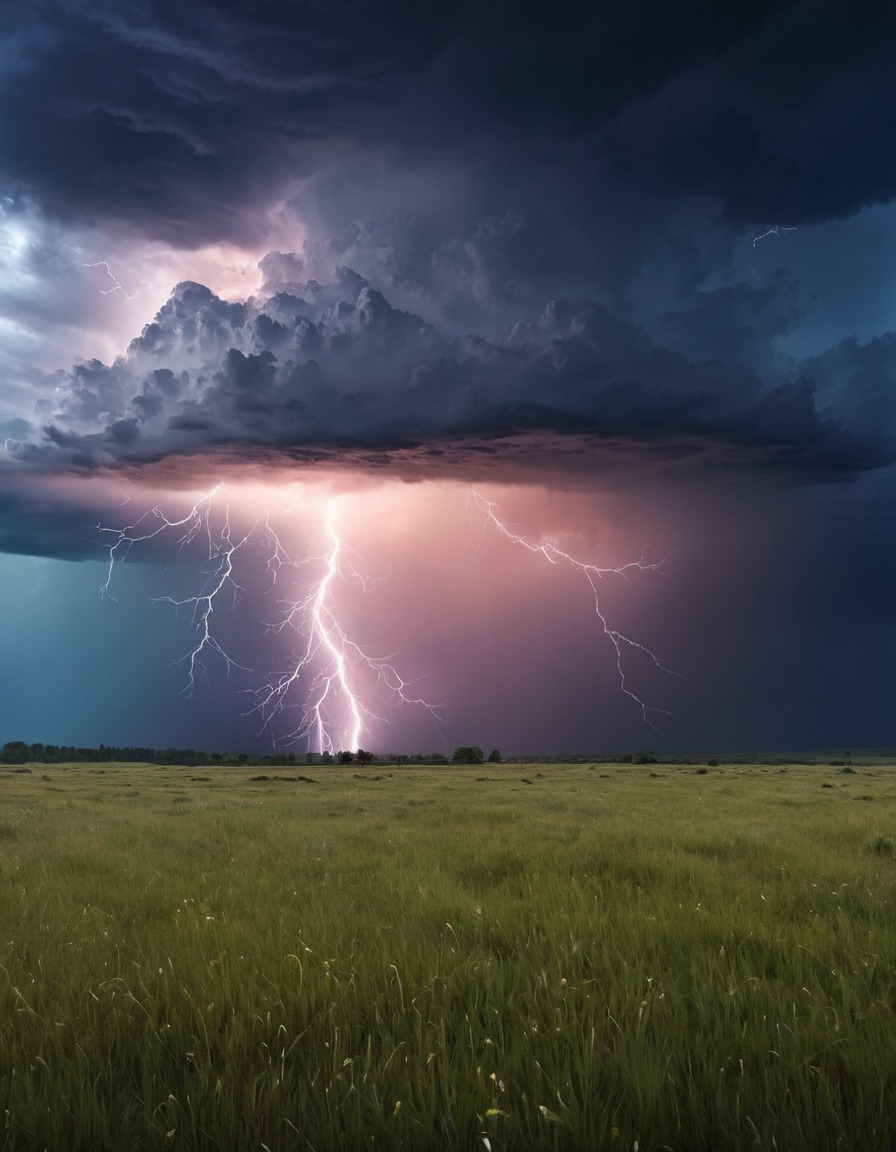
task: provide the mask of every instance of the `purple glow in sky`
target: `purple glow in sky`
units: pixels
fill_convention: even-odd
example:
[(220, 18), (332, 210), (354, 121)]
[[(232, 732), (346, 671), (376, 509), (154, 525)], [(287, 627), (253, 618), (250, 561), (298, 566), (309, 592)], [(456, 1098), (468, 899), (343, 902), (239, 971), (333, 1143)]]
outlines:
[[(502, 1), (421, 9), (395, 2), (335, 10), (323, 4), (75, 5), (49, 1), (18, 12), (0, 35), (0, 88), (9, 125), (0, 140), (0, 627), (4, 631), (0, 740), (264, 749), (291, 736), (315, 746), (359, 742), (378, 751), (446, 751), (463, 742), (515, 752), (751, 750), (896, 744), (894, 487), (896, 194), (894, 17), (885, 6), (769, 1), (757, 4), (568, 3), (530, 14)], [(175, 529), (120, 550), (108, 599), (99, 599), (115, 531), (159, 510), (173, 522), (219, 485), (195, 536), (179, 547)], [(326, 629), (339, 626), (369, 659), (357, 716)], [(632, 564), (649, 549), (627, 580), (595, 571)], [(488, 508), (532, 547), (520, 547), (493, 522)], [(617, 669), (616, 634), (624, 635), (625, 690)]]

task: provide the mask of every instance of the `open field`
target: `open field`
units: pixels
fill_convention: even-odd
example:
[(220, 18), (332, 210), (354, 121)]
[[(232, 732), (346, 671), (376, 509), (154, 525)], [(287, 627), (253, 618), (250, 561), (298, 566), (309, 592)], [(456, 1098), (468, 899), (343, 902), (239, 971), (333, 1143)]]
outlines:
[(328, 767), (195, 769), (136, 765), (44, 766), (0, 772), (0, 1147), (7, 1150), (250, 1149), (567, 1150), (890, 1149), (896, 1146), (896, 767), (879, 761), (848, 772), (833, 766), (516, 765), (422, 768)]

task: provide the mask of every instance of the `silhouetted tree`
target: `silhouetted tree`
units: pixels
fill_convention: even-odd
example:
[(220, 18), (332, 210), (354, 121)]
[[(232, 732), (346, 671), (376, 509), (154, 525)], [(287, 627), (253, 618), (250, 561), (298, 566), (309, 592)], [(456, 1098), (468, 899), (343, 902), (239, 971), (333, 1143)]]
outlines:
[(29, 760), (30, 752), (29, 746), (25, 743), (21, 741), (11, 741), (4, 744), (0, 753), (0, 762), (7, 764), (24, 764)]
[(452, 757), (452, 761), (456, 763), (465, 763), (470, 764), (481, 763), (484, 757), (481, 748), (474, 746), (458, 746), (454, 751)]
[(498, 749), (496, 748), (491, 751), (488, 757), (489, 762), (498, 763), (502, 762), (502, 757)]

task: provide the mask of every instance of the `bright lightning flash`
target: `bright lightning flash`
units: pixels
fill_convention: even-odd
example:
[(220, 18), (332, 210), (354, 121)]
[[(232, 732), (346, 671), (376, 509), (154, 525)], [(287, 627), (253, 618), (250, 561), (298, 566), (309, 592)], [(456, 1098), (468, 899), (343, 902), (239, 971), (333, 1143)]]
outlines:
[(618, 576), (630, 583), (630, 573), (648, 571), (664, 574), (664, 566), (669, 559), (668, 555), (658, 562), (647, 561), (646, 549), (639, 559), (617, 567), (603, 567), (576, 558), (550, 542), (535, 544), (513, 531), (496, 514), (495, 505), (473, 489), (472, 496), (474, 504), (485, 515), (485, 528), (490, 527), (509, 540), (532, 553), (540, 555), (552, 565), (565, 565), (583, 574), (590, 585), (594, 598), (594, 610), (602, 631), (613, 646), (620, 690), (639, 707), (644, 721), (650, 726), (656, 728), (650, 716), (672, 716), (668, 711), (651, 707), (629, 687), (624, 664), (624, 652), (631, 649), (642, 654), (659, 670), (676, 677), (680, 675), (666, 667), (650, 649), (611, 626), (601, 607), (598, 586), (602, 579), (609, 576)]
[[(261, 551), (270, 583), (273, 587), (284, 568), (301, 569), (311, 565), (323, 566), (323, 573), (305, 596), (287, 601), (281, 621), (268, 627), (268, 633), (295, 632), (302, 640), (300, 655), (294, 657), (286, 672), (267, 678), (255, 692), (256, 704), (252, 711), (262, 715), (262, 729), (270, 732), (274, 743), (295, 744), (304, 739), (317, 753), (356, 750), (372, 719), (382, 720), (364, 700), (371, 679), (403, 703), (422, 705), (438, 720), (435, 707), (416, 694), (392, 663), (393, 656), (382, 658), (368, 655), (340, 622), (334, 588), (338, 582), (358, 582), (366, 593), (370, 586), (359, 565), (352, 563), (336, 527), (336, 499), (328, 501), (323, 531), (327, 544), (323, 552), (294, 562), (286, 552), (267, 515), (264, 522), (256, 519), (245, 533), (233, 532), (229, 505), (224, 505), (217, 522), (212, 518), (221, 484), (200, 498), (181, 519), (169, 519), (157, 505), (121, 530), (99, 526), (99, 531), (112, 536), (106, 579), (99, 591), (101, 598), (115, 600), (111, 590), (115, 566), (126, 560), (132, 548), (173, 532), (177, 555), (200, 538), (206, 541), (210, 566), (202, 590), (186, 597), (161, 596), (155, 600), (190, 612), (196, 641), (181, 659), (188, 667), (184, 693), (191, 695), (206, 655), (222, 658), (229, 674), (231, 668), (252, 671), (227, 653), (214, 632), (214, 613), (219, 600), (229, 596), (235, 602), (244, 590), (234, 575), (239, 556), (251, 548)], [(285, 736), (273, 736), (274, 719), (297, 707), (302, 719)], [(294, 704), (293, 697), (304, 692), (304, 703)]]
[(357, 749), (370, 719), (380, 719), (363, 702), (360, 684), (370, 675), (403, 703), (421, 705), (437, 719), (436, 707), (413, 693), (411, 682), (404, 680), (391, 661), (395, 656), (375, 657), (368, 654), (349, 636), (338, 617), (332, 589), (336, 581), (359, 583), (366, 592), (370, 586), (360, 567), (352, 562), (336, 527), (336, 499), (328, 501), (324, 529), (328, 547), (320, 559), (325, 572), (305, 597), (288, 605), (283, 619), (270, 630), (280, 633), (289, 628), (303, 639), (303, 646), (289, 670), (257, 691), (258, 706), (267, 727), (274, 716), (285, 711), (291, 691), (309, 672), (313, 675), (308, 702), (303, 706), (301, 722), (284, 738), (287, 743), (307, 739), (321, 752), (335, 752), (340, 748)]

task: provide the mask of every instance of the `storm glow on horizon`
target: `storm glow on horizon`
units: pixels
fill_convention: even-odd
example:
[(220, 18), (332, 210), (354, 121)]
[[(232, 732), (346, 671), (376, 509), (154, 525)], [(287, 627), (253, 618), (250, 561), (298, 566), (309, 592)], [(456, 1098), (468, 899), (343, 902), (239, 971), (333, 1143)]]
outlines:
[(194, 12), (161, 0), (110, 8), (51, 2), (17, 14), (0, 35), (0, 86), (9, 125), (0, 142), (0, 636), (0, 740), (208, 748), (445, 752), (466, 743), (518, 754), (896, 746), (892, 653), (896, 634), (896, 331), (896, 159), (883, 146), (895, 115), (892, 17), (881, 8), (781, 0), (731, 7), (575, 3), (523, 16), (502, 1), (417, 12), (389, 3), (338, 12), (327, 6), (209, 4)]

